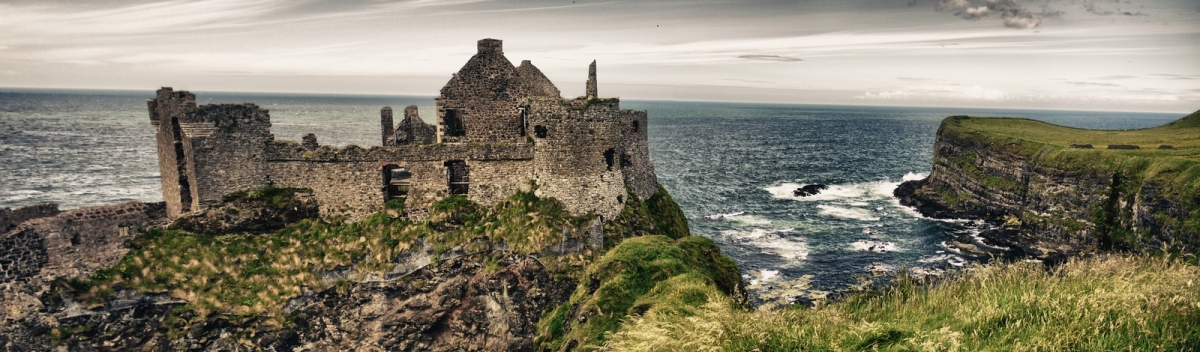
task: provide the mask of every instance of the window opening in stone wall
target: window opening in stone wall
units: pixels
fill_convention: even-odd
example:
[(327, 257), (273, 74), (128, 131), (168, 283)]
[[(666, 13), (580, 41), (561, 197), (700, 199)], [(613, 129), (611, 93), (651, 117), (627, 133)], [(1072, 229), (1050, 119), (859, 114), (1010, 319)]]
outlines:
[(548, 132), (546, 127), (541, 125), (537, 125), (534, 129), (535, 135), (538, 138), (546, 138), (548, 133), (546, 132)]
[(179, 196), (181, 207), (181, 212), (190, 212), (192, 202), (190, 188), (190, 182), (187, 177), (186, 160), (182, 142), (182, 137), (180, 125), (177, 117), (171, 117), (171, 126), (174, 143), (174, 149), (176, 156), (177, 169), (179, 189)]
[(469, 169), (466, 163), (460, 160), (452, 160), (444, 163), (448, 174), (448, 184), (449, 190), (451, 195), (467, 194), (469, 189)]
[(621, 164), (622, 168), (626, 168), (634, 166), (633, 165), (631, 158), (631, 156), (627, 153), (623, 153), (621, 156)]
[(519, 108), (519, 112), (521, 119), (520, 126), (520, 136), (527, 136), (527, 109), (524, 107)]
[(394, 199), (407, 197), (411, 187), (412, 174), (407, 170), (395, 165), (389, 165), (384, 167), (383, 171), (385, 192), (385, 201)]
[(450, 136), (465, 136), (465, 130), (461, 116), (461, 112), (457, 109), (446, 109), (444, 115), (444, 122), (446, 127), (445, 135)]
[(636, 133), (639, 131), (639, 121), (633, 121), (632, 124), (631, 132)]
[(614, 149), (610, 148), (604, 152), (604, 156), (608, 171), (612, 171), (612, 170), (614, 163), (615, 153)]

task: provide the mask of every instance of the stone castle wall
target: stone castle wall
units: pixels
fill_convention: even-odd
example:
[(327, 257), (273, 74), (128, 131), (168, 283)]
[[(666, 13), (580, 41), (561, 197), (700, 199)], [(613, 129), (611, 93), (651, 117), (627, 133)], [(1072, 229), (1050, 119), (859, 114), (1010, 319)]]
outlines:
[(58, 204), (54, 203), (43, 203), (15, 209), (5, 208), (0, 208), (0, 233), (6, 232), (26, 221), (38, 218), (53, 216), (59, 214)]
[(532, 64), (530, 60), (525, 60), (516, 68), (520, 77), (525, 84), (527, 93), (531, 96), (557, 98), (561, 97), (561, 92), (537, 67)]
[(193, 198), (199, 207), (207, 207), (220, 202), (225, 195), (242, 190), (264, 187), (268, 181), (265, 152), (265, 146), (273, 139), (268, 112), (253, 104), (211, 104), (188, 109), (181, 127), (185, 136), (185, 154), (192, 167), (188, 170), (193, 186)]
[(165, 203), (128, 202), (114, 205), (68, 210), (53, 216), (26, 221), (0, 237), (0, 284), (17, 283), (27, 287), (0, 286), (4, 290), (20, 289), (33, 293), (41, 293), (49, 281), (58, 278), (89, 278), (96, 270), (114, 265), (129, 251), (122, 245), (125, 241), (153, 226), (161, 225), (168, 218)]
[(276, 141), (267, 150), (268, 177), (275, 186), (312, 188), (322, 208), (322, 212), (329, 215), (342, 214), (355, 218), (380, 210), (383, 205), (383, 169), (388, 166), (401, 167), (412, 173), (411, 188), (405, 208), (418, 211), (424, 210), (438, 200), (449, 196), (447, 171), (444, 162), (450, 160), (462, 160), (469, 166), (471, 179), (467, 198), (488, 205), (520, 190), (527, 190), (531, 179), (533, 146), (525, 144), (485, 145), (451, 144), (403, 145), (392, 147), (374, 147), (367, 149), (352, 146), (344, 148), (321, 147), (311, 150), (292, 142)]
[(349, 215), (353, 218), (357, 218), (356, 214), (367, 214), (380, 210), (383, 204), (381, 169), (377, 162), (348, 161), (342, 162), (277, 161), (267, 163), (270, 179), (276, 187), (311, 188), (323, 215)]
[(620, 159), (621, 168), (625, 183), (639, 199), (645, 200), (657, 192), (659, 186), (653, 164), (650, 158), (648, 138), (648, 118), (647, 111), (621, 110), (622, 148)]
[[(438, 142), (449, 143), (466, 142), (489, 143), (518, 141), (526, 137), (522, 132), (524, 125), (521, 115), (521, 101), (531, 94), (525, 90), (528, 86), (511, 62), (505, 57), (499, 40), (491, 39), (479, 40), (478, 51), (442, 88), (441, 94), (437, 99)], [(452, 127), (447, 123), (447, 110), (456, 110), (466, 134), (460, 137), (452, 136), (447, 130)]]
[(560, 99), (534, 99), (529, 106), (529, 122), (534, 132), (534, 176), (539, 182), (538, 196), (553, 197), (563, 202), (568, 208), (581, 213), (591, 212), (610, 218), (618, 214), (622, 206), (626, 192), (619, 162), (622, 129), (619, 124), (618, 103), (614, 100), (595, 102), (578, 109), (572, 104)]
[(172, 216), (178, 216), (191, 210), (193, 206), (192, 193), (187, 174), (184, 150), (182, 144), (183, 138), (179, 123), (188, 108), (195, 106), (195, 96), (188, 92), (176, 92), (169, 88), (163, 88), (158, 91), (155, 99), (147, 101), (152, 126), (156, 132), (156, 139), (162, 186), (162, 191), (168, 214)]

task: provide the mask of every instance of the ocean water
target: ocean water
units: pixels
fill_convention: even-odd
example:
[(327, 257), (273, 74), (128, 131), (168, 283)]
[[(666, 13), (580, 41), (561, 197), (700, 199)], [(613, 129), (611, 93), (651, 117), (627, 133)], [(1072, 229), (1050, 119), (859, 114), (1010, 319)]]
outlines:
[[(981, 231), (977, 224), (925, 219), (898, 204), (891, 194), (900, 181), (923, 178), (929, 170), (935, 131), (943, 117), (957, 115), (1026, 117), (1075, 127), (1114, 129), (1148, 128), (1181, 118), (1179, 114), (1116, 113), (1016, 110), (624, 101), (622, 107), (649, 110), (650, 149), (659, 179), (685, 211), (693, 234), (710, 237), (740, 265), (753, 295), (762, 302), (789, 301), (844, 290), (865, 276), (902, 267), (934, 272), (988, 259), (962, 254), (945, 244), (949, 239)], [(66, 209), (132, 200), (161, 201), (155, 145), (145, 101), (154, 96), (152, 91), (0, 90), (0, 207), (16, 207), (43, 202), (56, 202)], [(305, 133), (316, 133), (321, 144), (370, 146), (379, 144), (379, 109), (386, 104), (399, 113), (406, 105), (418, 105), (425, 120), (432, 120), (433, 97), (207, 93), (197, 92), (200, 103), (256, 103), (271, 111), (275, 138), (297, 140)], [(793, 189), (815, 183), (830, 185), (829, 189), (812, 197), (792, 197)]]

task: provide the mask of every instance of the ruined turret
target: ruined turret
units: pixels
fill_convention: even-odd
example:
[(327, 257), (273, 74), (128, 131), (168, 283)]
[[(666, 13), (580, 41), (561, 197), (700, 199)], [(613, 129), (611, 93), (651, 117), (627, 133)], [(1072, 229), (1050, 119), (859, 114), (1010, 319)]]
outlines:
[(405, 108), (403, 120), (396, 127), (393, 139), (393, 145), (420, 144), (431, 144), (436, 142), (436, 127), (426, 123), (419, 117), (417, 105), (410, 105)]
[(386, 107), (386, 106), (381, 109), (382, 145), (385, 146), (390, 146), (395, 145), (395, 132), (393, 128), (393, 112), (391, 107)]
[(596, 72), (596, 61), (594, 60), (589, 67), (589, 74), (586, 89), (586, 98), (591, 99), (598, 98)]

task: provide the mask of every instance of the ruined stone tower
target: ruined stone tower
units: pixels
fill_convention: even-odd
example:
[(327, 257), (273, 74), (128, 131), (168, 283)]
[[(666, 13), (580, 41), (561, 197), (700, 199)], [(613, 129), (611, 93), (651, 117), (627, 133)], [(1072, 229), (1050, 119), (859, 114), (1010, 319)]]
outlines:
[(386, 106), (381, 109), (382, 144), (382, 145), (386, 146), (395, 145), (395, 134), (393, 122), (393, 112), (391, 107)]
[(598, 92), (596, 74), (596, 61), (594, 60), (589, 66), (589, 73), (586, 88), (586, 92), (585, 96), (589, 99), (598, 98)]

